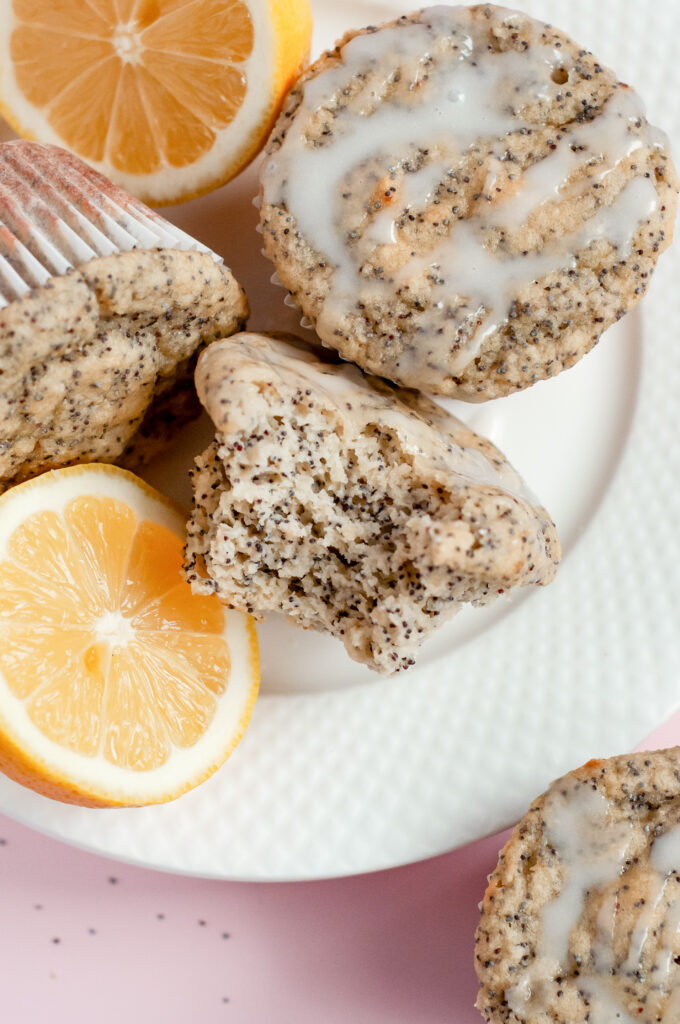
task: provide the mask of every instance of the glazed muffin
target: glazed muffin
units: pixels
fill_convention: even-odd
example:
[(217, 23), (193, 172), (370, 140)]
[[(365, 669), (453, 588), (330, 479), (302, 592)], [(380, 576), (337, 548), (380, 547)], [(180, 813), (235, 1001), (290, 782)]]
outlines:
[(246, 296), (230, 272), (213, 253), (66, 152), (52, 146), (20, 141), (0, 144), (0, 376), (0, 489), (48, 469), (83, 461), (114, 461), (124, 455), (137, 462), (163, 445), (180, 424), (201, 411), (193, 395), (192, 376), (198, 349), (241, 328), (247, 316)]
[(196, 461), (193, 513), (188, 528), (186, 575), (196, 593), (215, 593), (228, 605), (259, 616), (270, 611), (283, 612), (292, 622), (339, 637), (351, 657), (386, 675), (410, 667), (421, 642), (464, 603), (484, 604), (511, 587), (550, 582), (561, 554), (553, 523), (500, 452), (428, 399), (362, 374), (356, 367), (319, 361), (318, 355), (299, 343), (248, 333), (211, 345), (200, 357), (195, 380), (199, 396), (215, 425), (216, 439)]
[(644, 294), (659, 255), (671, 242), (679, 183), (665, 136), (647, 122), (640, 98), (590, 54), (557, 29), (505, 8), (482, 5), (429, 8), (382, 26), (349, 33), (304, 74), (290, 94), (267, 147), (261, 174), (261, 217), (265, 249), (286, 288), (325, 344), (366, 370), (410, 387), (471, 400), (492, 398), (517, 391), (575, 364)]
[(680, 1015), (680, 748), (591, 761), (560, 779), (533, 803), (502, 851), (484, 897), (476, 940), (476, 967), (481, 986), (476, 1004), (489, 1024), (660, 1024), (677, 1024)]

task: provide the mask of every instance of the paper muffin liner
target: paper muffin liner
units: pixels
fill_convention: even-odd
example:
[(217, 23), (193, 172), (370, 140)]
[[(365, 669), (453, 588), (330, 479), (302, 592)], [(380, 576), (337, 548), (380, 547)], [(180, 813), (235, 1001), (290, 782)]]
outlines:
[[(288, 290), (281, 280), (276, 270), (270, 277), (270, 283), (284, 290), (286, 294), (283, 298), (284, 305), (301, 313), (300, 308), (293, 298)], [(299, 322), (301, 327), (306, 330), (313, 330), (314, 326), (313, 322), (306, 315), (302, 315)], [(261, 251), (263, 256), (267, 256), (263, 248)], [(320, 344), (325, 344), (319, 339)]]
[[(281, 280), (277, 271), (274, 271), (269, 279), (272, 284), (284, 290), (286, 293), (283, 299), (284, 304), (290, 308), (297, 310), (301, 312), (300, 308), (294, 300), (286, 287)], [(314, 329), (314, 324), (306, 315), (302, 315), (300, 319), (300, 326), (307, 331)], [(252, 205), (259, 211), (261, 207), (261, 197), (257, 194), (252, 200)], [(255, 230), (261, 235), (263, 234), (262, 224), (258, 223)], [(265, 249), (261, 247), (260, 252), (265, 259), (268, 259)], [(319, 339), (319, 343), (325, 346), (323, 342)]]
[(31, 289), (92, 259), (134, 249), (168, 248), (209, 253), (217, 262), (222, 260), (207, 247), (160, 216), (124, 190), (113, 184), (74, 155), (51, 145), (18, 140), (0, 144), (0, 308), (23, 296)]
[[(280, 278), (278, 270), (274, 270), (269, 279), (271, 284), (283, 289), (287, 293), (284, 297), (284, 305), (288, 306), (292, 309), (297, 309), (299, 313), (302, 311), (297, 303)], [(308, 316), (300, 316), (300, 326), (306, 331), (313, 331), (314, 327)], [(261, 204), (259, 195), (253, 199), (253, 206), (259, 211)], [(262, 234), (262, 225), (258, 224), (254, 227), (258, 234)], [(267, 259), (269, 258), (264, 249), (260, 249), (260, 255)], [(320, 344), (325, 344), (320, 338)]]

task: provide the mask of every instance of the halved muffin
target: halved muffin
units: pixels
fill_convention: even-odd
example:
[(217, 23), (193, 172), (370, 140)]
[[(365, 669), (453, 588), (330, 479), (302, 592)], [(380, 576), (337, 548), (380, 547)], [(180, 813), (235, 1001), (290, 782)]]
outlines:
[(428, 399), (362, 374), (355, 366), (325, 362), (299, 342), (246, 333), (210, 346), (200, 357), (195, 380), (199, 396), (215, 425), (217, 438), (197, 460), (193, 477), (194, 507), (188, 530), (186, 574), (196, 592), (217, 594), (226, 604), (259, 615), (278, 610), (300, 625), (330, 633), (342, 641), (351, 657), (386, 675), (410, 666), (423, 640), (465, 602), (484, 604), (512, 586), (550, 582), (561, 553), (552, 521), (501, 453), (491, 444)]

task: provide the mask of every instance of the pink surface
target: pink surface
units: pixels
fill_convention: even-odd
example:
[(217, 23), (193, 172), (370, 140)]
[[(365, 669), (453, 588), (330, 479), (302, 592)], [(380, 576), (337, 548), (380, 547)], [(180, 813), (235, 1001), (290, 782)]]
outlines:
[[(185, 1024), (189, 1019), (214, 1024), (482, 1024), (473, 1006), (477, 986), (472, 965), (477, 906), (504, 836), (494, 836), (447, 855), (408, 867), (338, 881), (268, 885), (216, 882), (173, 876), (123, 865), (65, 846), (0, 816), (0, 872), (3, 927), (0, 931), (0, 968), (3, 1021), (34, 1024), (119, 1024), (123, 1020)], [(643, 745), (650, 748), (680, 743), (680, 712)]]

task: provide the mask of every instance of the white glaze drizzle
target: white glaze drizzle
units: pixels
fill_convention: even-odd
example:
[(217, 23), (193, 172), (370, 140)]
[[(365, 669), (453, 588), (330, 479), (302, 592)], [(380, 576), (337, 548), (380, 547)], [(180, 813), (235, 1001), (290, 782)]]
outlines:
[(485, 339), (502, 325), (506, 319), (510, 300), (529, 284), (557, 271), (575, 269), (577, 265), (576, 253), (601, 239), (616, 245), (622, 256), (627, 256), (630, 251), (634, 231), (641, 219), (653, 212), (658, 201), (657, 193), (648, 179), (634, 178), (624, 188), (611, 206), (604, 206), (577, 231), (570, 236), (570, 251), (561, 245), (548, 246), (539, 252), (530, 252), (525, 256), (500, 258), (484, 244), (483, 227), (471, 221), (458, 222), (452, 234), (453, 245), (442, 245), (427, 258), (413, 261), (411, 266), (421, 273), (433, 268), (446, 280), (455, 282), (457, 296), (465, 302), (465, 309), (478, 316), (478, 328), (469, 343), (460, 347), (456, 358), (449, 365), (452, 373), (461, 372), (478, 353)]
[[(680, 871), (680, 825), (676, 825), (652, 842), (647, 865), (653, 872), (646, 898), (639, 901), (639, 915), (629, 940), (628, 955), (622, 963), (615, 964), (613, 947), (619, 896), (616, 881), (629, 867), (629, 854), (634, 837), (631, 822), (608, 820), (610, 803), (602, 793), (585, 785), (565, 790), (557, 784), (548, 794), (543, 814), (545, 841), (559, 859), (562, 872), (561, 888), (555, 898), (544, 906), (541, 916), (540, 935), (533, 960), (518, 983), (504, 992), (511, 1010), (524, 1014), (541, 1005), (548, 979), (569, 974), (569, 943), (571, 934), (581, 920), (588, 898), (602, 895), (602, 901), (595, 923), (595, 934), (591, 947), (592, 967), (581, 966), (577, 987), (589, 998), (589, 1024), (633, 1024), (634, 1019), (623, 1006), (614, 979), (638, 976), (649, 941), (659, 943), (652, 968), (648, 973), (649, 988), (662, 1003), (662, 1024), (677, 1024), (680, 1007), (680, 977), (675, 961), (680, 923), (680, 901), (669, 896), (669, 880)], [(664, 928), (658, 929), (658, 916), (663, 909)]]
[[(524, 226), (534, 211), (569, 194), (570, 179), (586, 165), (588, 184), (602, 183), (611, 170), (644, 144), (629, 128), (643, 117), (642, 103), (630, 89), (620, 87), (595, 121), (555, 131), (556, 150), (524, 172), (513, 195), (488, 204), (482, 215), (454, 223), (449, 235), (427, 252), (409, 257), (394, 269), (389, 260), (401, 234), (399, 221), (406, 211), (423, 209), (467, 149), (479, 139), (496, 140), (487, 184), (491, 187), (501, 164), (505, 135), (529, 127), (520, 114), (524, 105), (542, 99), (552, 101), (561, 88), (551, 76), (566, 58), (556, 47), (532, 45), (534, 59), (513, 50), (490, 54), (466, 8), (434, 8), (421, 13), (421, 21), (355, 37), (343, 47), (343, 63), (306, 82), (303, 99), (279, 150), (264, 164), (262, 175), (264, 200), (286, 208), (307, 240), (335, 269), (316, 325), (321, 338), (331, 343), (339, 320), (362, 300), (381, 299), (384, 305), (397, 289), (409, 289), (425, 277), (443, 286), (427, 314), (420, 316), (418, 350), (404, 351), (402, 364), (428, 364), (418, 385), (437, 384), (443, 371), (459, 374), (476, 357), (485, 338), (506, 323), (511, 302), (524, 287), (548, 274), (574, 268), (578, 251), (603, 238), (615, 245), (622, 260), (629, 254), (634, 234), (659, 201), (649, 179), (634, 179), (609, 207), (600, 207), (582, 226), (539, 251), (509, 258), (489, 247), (489, 231), (510, 234)], [(406, 174), (396, 200), (348, 235), (340, 200), (349, 180), (371, 194), (366, 168), (378, 159), (383, 173), (417, 159), (419, 167)], [(412, 103), (379, 101), (390, 88), (394, 67), (402, 65), (418, 84)], [(349, 83), (369, 71), (379, 77), (358, 110), (349, 111), (342, 99)], [(324, 109), (336, 111), (329, 138), (311, 146), (307, 141), (311, 119)], [(369, 256), (381, 248), (390, 270), (387, 281), (367, 276), (360, 271)], [(445, 39), (457, 41), (457, 61), (451, 51), (432, 68), (429, 55), (441, 56)], [(646, 145), (663, 145), (660, 133), (651, 132)], [(477, 316), (478, 330), (469, 331), (470, 320)], [(506, 20), (512, 13), (504, 11), (498, 17)], [(466, 338), (459, 331), (467, 325)]]
[(650, 860), (655, 869), (664, 877), (680, 870), (680, 827), (676, 826), (655, 839), (651, 851)]
[[(541, 915), (540, 937), (535, 949), (535, 958), (526, 973), (523, 983), (506, 990), (506, 998), (511, 1009), (524, 1013), (541, 998), (546, 978), (554, 978), (567, 970), (570, 934), (582, 915), (588, 893), (603, 886), (622, 872), (631, 836), (630, 824), (610, 826), (607, 820), (609, 802), (603, 794), (585, 785), (567, 791), (555, 786), (548, 795), (544, 812), (544, 831), (546, 842), (559, 858), (563, 873), (561, 888), (554, 900), (546, 904)], [(606, 989), (601, 992), (598, 980), (586, 979), (579, 977), (579, 987), (592, 996), (591, 1024), (602, 1024), (600, 1013), (612, 1009), (609, 994)], [(601, 969), (609, 970), (609, 954), (604, 952)], [(607, 1019), (607, 1024), (614, 1019), (629, 1023), (626, 1015)], [(598, 930), (602, 930), (603, 922), (598, 919)]]
[(560, 963), (566, 963), (569, 934), (580, 918), (585, 903), (586, 893), (605, 884), (622, 871), (631, 837), (631, 826), (627, 823), (609, 825), (607, 819), (609, 802), (603, 794), (584, 785), (564, 797), (559, 791), (554, 791), (550, 806), (546, 808), (546, 840), (557, 851), (564, 867), (565, 875), (560, 892), (556, 899), (545, 907), (542, 920), (543, 930), (543, 946), (546, 954)]
[[(680, 984), (677, 979), (671, 980), (678, 973), (675, 958), (678, 954), (676, 941), (680, 930), (680, 902), (676, 899), (669, 906), (666, 912), (665, 927), (662, 932), (661, 941), (654, 967), (653, 975), (656, 984), (668, 990), (669, 994), (664, 1010), (664, 1021), (672, 1023), (680, 1019)], [(669, 879), (680, 872), (680, 825), (676, 825), (655, 840), (651, 849), (650, 862), (657, 872), (657, 879), (663, 879), (663, 893), (667, 890)]]
[(603, 976), (595, 976), (591, 975), (583, 980), (579, 979), (579, 987), (585, 992), (589, 999), (589, 1024), (635, 1024), (633, 1017), (626, 1012), (609, 984), (609, 979)]
[[(608, 101), (605, 113), (595, 120), (559, 130), (560, 141), (553, 152), (529, 167), (523, 174), (520, 191), (497, 203), (493, 216), (493, 224), (508, 230), (518, 230), (533, 212), (549, 202), (558, 199), (568, 188), (571, 177), (589, 161), (601, 160), (588, 175), (589, 182), (602, 184), (615, 166), (644, 145), (641, 138), (628, 132), (630, 121), (644, 116), (642, 105), (635, 94), (621, 88)], [(627, 218), (626, 231), (637, 224), (637, 219)], [(487, 191), (491, 192), (493, 186), (490, 182)]]

